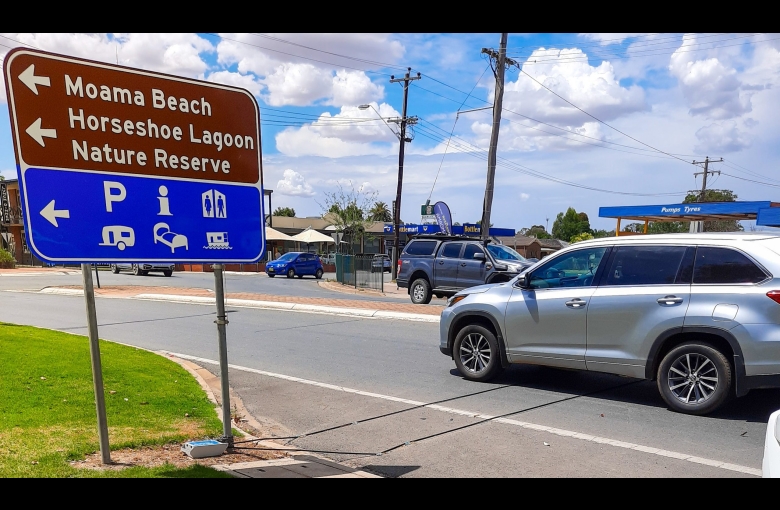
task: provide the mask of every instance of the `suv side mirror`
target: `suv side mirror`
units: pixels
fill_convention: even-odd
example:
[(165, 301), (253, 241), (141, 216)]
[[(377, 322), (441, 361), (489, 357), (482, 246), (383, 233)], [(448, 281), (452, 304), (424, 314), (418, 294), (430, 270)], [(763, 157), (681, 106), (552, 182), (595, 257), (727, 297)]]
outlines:
[(527, 274), (522, 274), (517, 278), (516, 283), (516, 285), (521, 288), (526, 289), (530, 288), (530, 279), (529, 279)]
[(485, 254), (480, 252), (474, 253), (473, 258), (473, 259), (480, 260), (485, 260)]

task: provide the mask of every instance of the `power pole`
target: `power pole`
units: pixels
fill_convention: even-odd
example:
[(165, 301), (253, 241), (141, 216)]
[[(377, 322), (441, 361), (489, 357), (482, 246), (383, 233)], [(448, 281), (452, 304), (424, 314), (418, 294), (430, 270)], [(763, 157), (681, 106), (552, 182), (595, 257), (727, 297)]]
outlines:
[(399, 138), (400, 142), (399, 155), (399, 164), (396, 199), (394, 203), (393, 219), (394, 241), (392, 253), (392, 262), (391, 269), (392, 281), (397, 279), (399, 248), (400, 215), (403, 173), (404, 153), (405, 142), (411, 142), (412, 140), (406, 136), (406, 129), (407, 125), (417, 123), (417, 117), (411, 119), (407, 118), (407, 105), (409, 84), (410, 82), (421, 78), (419, 71), (416, 77), (410, 77), (411, 68), (407, 68), (407, 72), (403, 78), (396, 79), (392, 74), (390, 83), (399, 83), (403, 82), (403, 96), (402, 117), (399, 119), (390, 121), (400, 123), (400, 131)]
[(515, 61), (506, 57), (506, 49), (508, 33), (502, 33), (498, 52), (492, 49), (482, 48), (482, 53), (489, 56), (491, 63), (495, 60), (494, 74), (496, 80), (493, 110), (493, 120), (488, 159), (488, 164), (485, 195), (483, 203), (483, 212), (481, 222), (481, 238), (486, 241), (489, 237), (489, 232), (494, 186), (497, 147), (501, 117), (504, 88), (504, 81), (506, 65), (518, 65)]
[[(703, 175), (703, 179), (702, 188), (699, 196), (697, 202), (704, 202), (707, 182), (707, 178), (708, 174), (716, 174), (720, 175), (721, 171), (708, 171), (708, 164), (711, 162), (723, 162), (722, 158), (716, 161), (710, 161), (708, 155), (703, 162), (692, 161), (695, 166), (704, 163), (703, 172), (695, 172), (693, 176)], [(703, 221), (697, 221), (695, 222), (691, 222), (690, 231), (691, 233), (703, 231)]]

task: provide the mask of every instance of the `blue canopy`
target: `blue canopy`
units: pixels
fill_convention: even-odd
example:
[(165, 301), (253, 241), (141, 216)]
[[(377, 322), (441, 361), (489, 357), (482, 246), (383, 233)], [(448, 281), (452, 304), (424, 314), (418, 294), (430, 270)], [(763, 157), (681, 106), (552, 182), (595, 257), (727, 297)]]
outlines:
[[(680, 221), (744, 220), (756, 219), (759, 215), (759, 211), (772, 208), (780, 212), (780, 203), (775, 203), (768, 201), (755, 201), (753, 202), (714, 202), (656, 205), (608, 207), (600, 207), (599, 212), (599, 217), (627, 219), (642, 221), (657, 221), (661, 222)], [(778, 213), (772, 211), (765, 216), (774, 218), (775, 223), (780, 223)]]

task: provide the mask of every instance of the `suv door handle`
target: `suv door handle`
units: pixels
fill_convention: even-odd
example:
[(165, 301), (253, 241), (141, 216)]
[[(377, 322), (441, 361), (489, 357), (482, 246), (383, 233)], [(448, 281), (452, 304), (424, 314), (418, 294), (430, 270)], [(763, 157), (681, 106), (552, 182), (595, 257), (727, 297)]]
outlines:
[(583, 306), (587, 303), (586, 301), (579, 298), (574, 299), (565, 303), (567, 307), (574, 308), (579, 308)]
[(465, 262), (462, 262), (460, 265), (464, 267), (467, 265)]
[(673, 295), (669, 295), (662, 298), (657, 299), (657, 303), (661, 305), (667, 305), (667, 306), (675, 304), (679, 304), (683, 302), (683, 298), (677, 297)]
[(439, 260), (438, 262), (440, 265), (444, 264), (444, 261), (443, 260)]

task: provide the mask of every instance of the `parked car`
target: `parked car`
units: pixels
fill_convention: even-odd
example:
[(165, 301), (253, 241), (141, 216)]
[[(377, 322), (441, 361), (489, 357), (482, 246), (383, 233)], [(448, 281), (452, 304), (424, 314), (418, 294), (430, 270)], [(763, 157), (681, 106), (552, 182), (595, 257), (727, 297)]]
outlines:
[(301, 252), (289, 252), (282, 255), (277, 259), (266, 264), (266, 272), (269, 277), (273, 277), (279, 274), (283, 274), (290, 278), (297, 276), (301, 278), (305, 275), (311, 275), (318, 279), (322, 278), (324, 271), (319, 255)]
[(330, 253), (322, 255), (320, 258), (323, 264), (334, 265), (335, 265), (336, 253), (334, 252), (330, 252)]
[(144, 276), (151, 272), (162, 272), (167, 277), (172, 276), (175, 266), (174, 264), (148, 263), (115, 263), (110, 265), (111, 270), (115, 275), (123, 271), (130, 271), (137, 276)]
[(780, 409), (770, 415), (767, 426), (765, 440), (762, 468), (762, 476), (765, 478), (780, 478)]
[(487, 283), (495, 283), (509, 280), (531, 265), (525, 258), (509, 247), (490, 243), (485, 244), (481, 240), (465, 236), (422, 235), (416, 237), (406, 245), (398, 261), (398, 270), (397, 283), (400, 288), (407, 288), (413, 304), (428, 304), (433, 295), (440, 298), (453, 295), (462, 289)]
[(381, 267), (382, 272), (391, 272), (391, 264), (390, 257), (385, 254), (376, 254), (372, 262), (372, 266), (375, 270), (379, 271)]
[(657, 381), (659, 392), (671, 410), (702, 416), (717, 410), (733, 395), (741, 397), (754, 388), (780, 388), (780, 241), (778, 234), (740, 232), (660, 235), (601, 239), (581, 242), (550, 255), (508, 283), (473, 287), (456, 293), (440, 316), (440, 351), (453, 358), (457, 369), (465, 378), (477, 381), (489, 380), (511, 363), (525, 363), (602, 372)]

